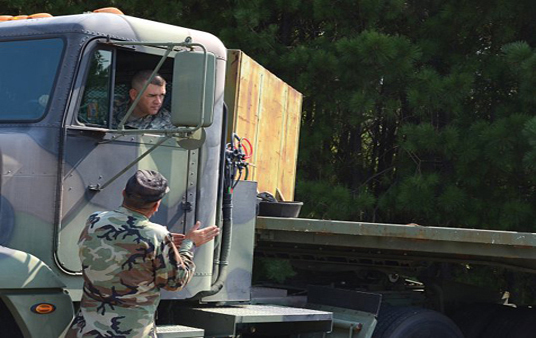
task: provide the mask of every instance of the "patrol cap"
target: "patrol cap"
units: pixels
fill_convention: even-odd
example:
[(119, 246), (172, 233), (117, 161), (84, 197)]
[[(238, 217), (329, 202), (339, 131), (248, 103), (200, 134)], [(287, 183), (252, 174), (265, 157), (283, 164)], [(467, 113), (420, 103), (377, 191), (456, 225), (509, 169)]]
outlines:
[(166, 178), (158, 172), (153, 170), (138, 170), (127, 182), (125, 189), (126, 194), (134, 198), (140, 199), (147, 202), (155, 202), (163, 198), (166, 193), (169, 192), (168, 182)]

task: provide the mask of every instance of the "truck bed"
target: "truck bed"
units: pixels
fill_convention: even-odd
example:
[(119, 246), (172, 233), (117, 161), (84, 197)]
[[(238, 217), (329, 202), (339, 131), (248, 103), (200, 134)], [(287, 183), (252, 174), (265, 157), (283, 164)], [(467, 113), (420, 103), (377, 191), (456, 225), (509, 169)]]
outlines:
[(499, 266), (532, 273), (536, 273), (536, 233), (531, 233), (423, 226), (415, 225), (384, 224), (292, 218), (262, 217), (258, 216), (256, 224), (256, 250), (262, 256), (307, 260), (323, 260), (335, 264), (383, 264), (387, 267), (410, 267), (421, 261), (434, 262), (453, 262)]

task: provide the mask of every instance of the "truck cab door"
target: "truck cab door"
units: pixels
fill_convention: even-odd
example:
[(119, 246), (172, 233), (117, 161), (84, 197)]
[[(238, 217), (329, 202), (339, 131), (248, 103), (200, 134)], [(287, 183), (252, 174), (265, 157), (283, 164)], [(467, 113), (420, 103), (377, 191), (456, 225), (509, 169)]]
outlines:
[[(77, 84), (78, 100), (72, 104), (72, 108), (66, 119), (63, 153), (61, 204), (60, 220), (57, 249), (57, 259), (61, 267), (68, 272), (80, 272), (81, 268), (78, 256), (78, 239), (88, 216), (97, 211), (114, 210), (122, 204), (122, 191), (128, 178), (138, 169), (157, 170), (169, 180), (171, 190), (164, 199), (159, 211), (152, 217), (151, 221), (167, 226), (170, 231), (184, 233), (185, 223), (194, 217), (193, 212), (186, 216), (190, 210), (194, 210), (196, 181), (197, 177), (195, 170), (198, 162), (198, 150), (189, 151), (181, 147), (176, 139), (170, 138), (130, 168), (126, 168), (166, 136), (148, 132), (130, 133), (121, 133), (112, 129), (114, 107), (128, 93), (128, 76), (145, 68), (153, 69), (160, 56), (101, 46), (87, 52), (85, 58), (87, 67), (82, 67)], [(171, 70), (167, 68), (172, 62), (164, 64), (161, 74), (165, 77)], [(102, 191), (93, 191), (87, 187), (107, 185)], [(110, 180), (122, 172), (116, 180)]]

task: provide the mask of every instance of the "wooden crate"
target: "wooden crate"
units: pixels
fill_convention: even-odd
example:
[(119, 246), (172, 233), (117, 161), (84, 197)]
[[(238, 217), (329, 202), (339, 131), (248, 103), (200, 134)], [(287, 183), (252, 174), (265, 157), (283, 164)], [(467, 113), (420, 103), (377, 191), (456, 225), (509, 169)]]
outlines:
[(267, 191), (275, 195), (278, 189), (285, 200), (292, 201), (294, 197), (295, 182), (302, 101), (302, 94), (294, 89), (239, 50), (228, 50), (228, 56), (225, 98), (229, 111), (230, 130), (228, 136), (229, 140), (232, 132), (249, 140), (254, 150), (250, 163), (248, 180), (258, 181), (258, 192)]

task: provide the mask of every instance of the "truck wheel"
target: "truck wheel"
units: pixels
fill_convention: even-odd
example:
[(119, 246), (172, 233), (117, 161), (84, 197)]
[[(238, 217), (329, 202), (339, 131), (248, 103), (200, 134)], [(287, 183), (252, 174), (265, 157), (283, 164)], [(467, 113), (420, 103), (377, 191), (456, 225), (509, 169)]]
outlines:
[(536, 328), (536, 310), (533, 308), (518, 308), (516, 316), (523, 318), (519, 324), (513, 331), (515, 335), (514, 337), (519, 338), (529, 338), (535, 336)]
[(479, 338), (482, 336), (482, 332), (488, 327), (492, 319), (504, 306), (498, 304), (494, 304), (478, 303), (480, 304), (467, 305), (461, 310), (456, 312), (452, 317), (453, 320), (461, 330), (465, 338)]
[(10, 312), (5, 304), (0, 299), (0, 337), (23, 338), (22, 332), (20, 330)]
[(534, 309), (522, 308), (515, 308), (508, 306), (500, 306), (499, 311), (496, 311), (489, 321), (481, 337), (492, 338), (514, 337), (517, 338), (531, 338), (535, 337), (536, 327), (536, 312)]
[(437, 312), (431, 310), (414, 307), (388, 307), (382, 309), (379, 314), (377, 326), (372, 337), (375, 338), (464, 338), (458, 327), (447, 317)]

